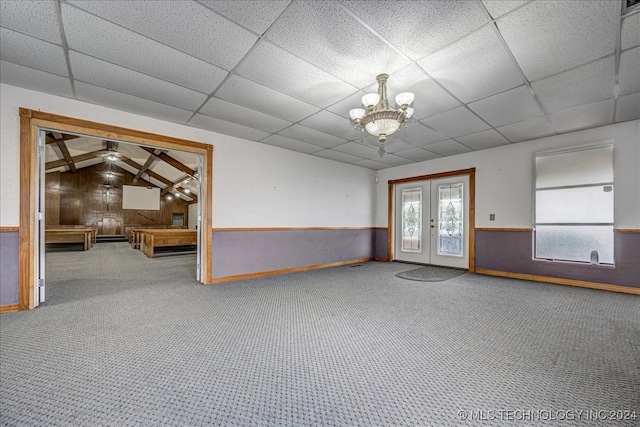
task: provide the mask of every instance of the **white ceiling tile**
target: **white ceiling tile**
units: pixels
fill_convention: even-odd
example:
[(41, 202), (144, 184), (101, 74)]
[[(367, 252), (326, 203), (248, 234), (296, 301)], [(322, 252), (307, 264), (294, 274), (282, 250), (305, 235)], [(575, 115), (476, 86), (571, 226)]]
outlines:
[(624, 95), (640, 91), (640, 47), (638, 47), (633, 49), (627, 50), (621, 53), (620, 60), (619, 83), (619, 94)]
[(359, 91), (332, 105), (326, 108), (330, 111), (342, 117), (349, 118), (349, 111), (354, 108), (363, 108), (361, 98), (367, 93), (363, 91)]
[(328, 159), (346, 163), (352, 163), (363, 159), (360, 157), (341, 152), (330, 149), (326, 149), (321, 151), (314, 153), (314, 156), (322, 157)]
[(65, 26), (65, 32), (68, 44), (70, 48), (119, 65), (205, 93), (212, 93), (228, 73), (222, 69), (174, 49), (79, 10), (61, 3), (62, 18)]
[(363, 167), (376, 170), (385, 169), (390, 167), (390, 166), (384, 163), (375, 160), (365, 159), (367, 160), (362, 160), (355, 162), (352, 163), (352, 164)]
[(640, 92), (634, 94), (623, 96), (618, 99), (616, 110), (615, 121), (618, 122), (640, 119)]
[(128, 2), (124, 8), (120, 2), (104, 1), (80, 1), (72, 0), (71, 3), (89, 12), (196, 57), (227, 70), (231, 70), (258, 40), (257, 36), (224, 18), (207, 8), (195, 2), (187, 1), (144, 1)]
[(474, 150), (481, 150), (509, 144), (509, 141), (493, 129), (489, 129), (481, 132), (456, 138), (456, 140)]
[(516, 8), (522, 6), (530, 0), (482, 0), (482, 2), (494, 20), (505, 14), (511, 11)]
[(407, 157), (402, 157), (392, 154), (387, 151), (382, 157), (377, 157), (376, 161), (386, 164), (390, 166), (399, 166), (413, 163), (416, 161), (406, 158)]
[(185, 123), (193, 113), (185, 110), (122, 93), (76, 81), (75, 84), (76, 93), (79, 100), (85, 101), (93, 104), (100, 105), (119, 110), (126, 111), (146, 116), (177, 123)]
[(469, 102), (518, 86), (524, 83), (521, 75), (516, 68), (511, 58), (498, 38), (491, 26), (486, 26), (481, 29), (445, 48), (417, 62), (435, 79), (462, 101)]
[(323, 150), (323, 148), (315, 145), (289, 138), (279, 135), (272, 135), (260, 141), (266, 144), (304, 153), (311, 154), (315, 153), (319, 151)]
[(420, 121), (435, 130), (453, 138), (460, 136), (478, 132), (489, 128), (490, 126), (464, 107), (460, 107), (452, 110)]
[(377, 148), (374, 148), (371, 146), (356, 142), (349, 142), (339, 146), (333, 147), (333, 151), (334, 150), (342, 152), (356, 156), (362, 158), (371, 158), (378, 157)]
[(570, 132), (582, 129), (597, 127), (613, 123), (613, 115), (614, 103), (613, 99), (603, 101), (577, 107), (557, 112), (549, 115), (551, 122), (558, 133)]
[(615, 65), (613, 57), (609, 57), (575, 69), (532, 83), (532, 87), (539, 98), (547, 113), (551, 113), (583, 104), (591, 103), (614, 97), (613, 86), (615, 74)]
[(469, 108), (490, 124), (495, 127), (526, 120), (543, 115), (542, 111), (538, 105), (528, 87), (524, 85), (501, 93), (469, 104)]
[(263, 34), (273, 22), (284, 10), (290, 2), (290, 0), (283, 1), (263, 0), (259, 1), (251, 0), (234, 0), (230, 1), (212, 0), (204, 0), (201, 2), (208, 7), (241, 25), (258, 34)]
[(10, 1), (4, 0), (0, 2), (0, 26), (8, 28), (60, 45), (62, 44), (56, 11), (56, 7), (54, 2), (49, 0), (41, 1), (30, 1), (18, 0)]
[(388, 84), (388, 90), (390, 101), (395, 102), (395, 95), (402, 92), (412, 92), (416, 96), (413, 104), (414, 112), (413, 118), (418, 120), (446, 111), (450, 110), (460, 105), (458, 101), (434, 81), (425, 74), (421, 68), (414, 64), (410, 65), (394, 73), (389, 77)]
[(614, 53), (616, 45), (616, 23), (620, 15), (620, 6), (619, 2), (605, 0), (601, 1), (590, 0), (587, 8), (582, 0), (530, 2), (525, 6), (497, 21), (498, 28), (526, 76), (531, 81), (546, 77), (592, 61), (598, 58)]
[(354, 93), (357, 89), (301, 59), (265, 41), (260, 41), (256, 46), (245, 58), (240, 65), (234, 72), (239, 75), (318, 106), (325, 107), (334, 103)]
[(512, 142), (519, 142), (537, 139), (555, 134), (555, 132), (545, 117), (537, 118), (497, 128), (499, 132)]
[(445, 134), (436, 131), (428, 127), (417, 121), (411, 120), (408, 124), (406, 128), (402, 128), (397, 132), (398, 138), (405, 142), (414, 146), (423, 146), (429, 144), (446, 140), (448, 138)]
[(0, 60), (11, 62), (66, 77), (68, 77), (68, 70), (63, 48), (61, 46), (32, 37), (4, 28), (0, 28)]
[(297, 124), (294, 125), (283, 130), (279, 134), (287, 137), (326, 148), (330, 148), (348, 142), (344, 139)]
[(206, 99), (206, 95), (165, 81), (82, 54), (75, 52), (70, 52), (69, 57), (74, 78), (76, 80), (124, 93), (141, 98), (188, 110), (195, 111)]
[(343, 4), (370, 26), (385, 39), (412, 59), (416, 60), (441, 48), (451, 43), (486, 23), (487, 19), (475, 2), (463, 2), (428, 1), (414, 2), (396, 1), (378, 2), (373, 8), (371, 1), (344, 1)]
[(232, 74), (217, 91), (215, 96), (235, 103), (277, 117), (293, 122), (297, 122), (319, 111), (319, 108), (305, 102), (281, 93), (269, 88), (241, 77)]
[(624, 50), (640, 45), (640, 13), (635, 13), (635, 14), (627, 16), (622, 20), (621, 29), (621, 49)]
[(0, 61), (0, 82), (6, 84), (65, 97), (73, 97), (70, 80), (67, 78), (48, 73), (30, 68), (4, 61)]
[(199, 111), (200, 113), (223, 120), (233, 122), (268, 132), (276, 132), (289, 126), (293, 123), (276, 117), (275, 117), (214, 97), (209, 99)]
[(399, 151), (394, 153), (395, 155), (409, 159), (415, 162), (419, 162), (423, 161), (430, 160), (441, 157), (440, 155), (434, 153), (418, 147), (415, 147), (410, 149)]
[(453, 140), (447, 140), (437, 143), (428, 145), (423, 147), (423, 148), (433, 152), (442, 156), (450, 156), (469, 152), (473, 151), (471, 149)]
[(269, 135), (269, 133), (259, 130), (207, 116), (200, 114), (196, 114), (189, 122), (188, 124), (194, 127), (212, 131), (214, 132), (255, 141), (261, 140)]
[(323, 110), (301, 121), (300, 124), (307, 127), (332, 135), (348, 140), (349, 140), (359, 137), (360, 131), (355, 128), (352, 121), (344, 117), (325, 110)]
[(398, 134), (394, 134), (389, 137), (385, 143), (385, 151), (388, 153), (395, 153), (399, 151), (411, 149), (416, 148), (415, 146), (407, 143), (395, 137)]
[(359, 22), (345, 11), (337, 2), (303, 2), (297, 1), (291, 3), (266, 34), (268, 40), (349, 83), (359, 88), (367, 86), (374, 80), (376, 75), (382, 73), (392, 73), (407, 65), (411, 61), (393, 49), (369, 31)]

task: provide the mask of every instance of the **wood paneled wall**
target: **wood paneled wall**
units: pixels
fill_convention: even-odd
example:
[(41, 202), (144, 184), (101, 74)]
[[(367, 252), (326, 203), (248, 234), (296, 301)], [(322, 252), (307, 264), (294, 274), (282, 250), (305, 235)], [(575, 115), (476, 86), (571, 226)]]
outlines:
[[(106, 178), (106, 171), (104, 163), (77, 170), (77, 173), (65, 172), (57, 172), (47, 173), (45, 182), (46, 190), (45, 220), (47, 225), (89, 225), (98, 227), (98, 234), (124, 234), (124, 227), (129, 224), (146, 225), (172, 225), (172, 214), (183, 214), (186, 226), (188, 215), (188, 203), (180, 199), (167, 200), (163, 194), (160, 203), (160, 210), (156, 211), (144, 210), (122, 210), (122, 185), (134, 185), (147, 186), (147, 182), (143, 180), (133, 183), (134, 175), (112, 164), (111, 169), (115, 174), (113, 178)], [(107, 189), (106, 185), (112, 186)]]

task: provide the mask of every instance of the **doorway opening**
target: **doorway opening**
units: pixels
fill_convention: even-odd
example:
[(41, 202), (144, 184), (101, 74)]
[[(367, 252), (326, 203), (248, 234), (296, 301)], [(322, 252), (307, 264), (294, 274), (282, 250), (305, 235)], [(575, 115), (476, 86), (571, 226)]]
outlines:
[[(19, 253), (20, 259), (19, 282), (19, 310), (32, 309), (44, 300), (46, 215), (45, 179), (47, 134), (60, 136), (62, 144), (55, 143), (62, 154), (61, 162), (76, 169), (76, 161), (94, 163), (96, 157), (119, 157), (121, 164), (117, 167), (99, 159), (94, 168), (105, 168), (103, 177), (108, 181), (102, 184), (100, 197), (109, 209), (100, 211), (101, 221), (95, 221), (95, 231), (121, 233), (127, 228), (121, 214), (115, 207), (113, 197), (119, 197), (124, 208), (124, 197), (117, 174), (128, 175), (130, 181), (136, 178), (137, 185), (132, 189), (155, 190), (158, 195), (167, 199), (175, 197), (188, 201), (198, 200), (197, 219), (198, 231), (194, 230), (199, 250), (195, 267), (197, 281), (204, 284), (212, 283), (211, 258), (211, 233), (205, 232), (211, 229), (212, 146), (201, 143), (30, 110), (20, 109), (21, 126), (20, 233)], [(185, 172), (187, 167), (179, 157), (190, 156), (197, 159), (198, 168), (188, 168), (190, 172), (184, 179), (176, 180), (167, 179), (150, 168), (152, 157), (159, 158)], [(87, 138), (87, 144), (95, 143), (107, 145), (80, 154), (68, 151), (64, 140)], [(113, 149), (116, 144), (144, 151), (152, 155), (142, 164)], [(167, 225), (172, 226), (173, 212), (170, 206), (167, 211)], [(198, 182), (197, 190), (192, 193), (195, 188), (187, 186), (187, 181)], [(144, 217), (153, 218), (142, 210), (135, 222)], [(182, 213), (184, 218), (189, 210), (185, 207)]]
[(475, 268), (474, 252), (475, 168), (389, 181), (389, 238), (388, 243), (390, 260), (465, 269), (473, 272)]

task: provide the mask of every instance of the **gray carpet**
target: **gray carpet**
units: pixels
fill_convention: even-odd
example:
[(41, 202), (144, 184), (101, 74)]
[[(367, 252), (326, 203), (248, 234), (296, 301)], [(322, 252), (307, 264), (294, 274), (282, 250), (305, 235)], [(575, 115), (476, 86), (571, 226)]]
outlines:
[[(601, 420), (610, 411), (639, 410), (640, 382), (640, 298), (631, 295), (467, 274), (430, 286), (394, 277), (407, 265), (377, 262), (209, 286), (194, 283), (194, 255), (149, 260), (121, 243), (104, 243), (87, 252), (47, 254), (48, 301), (35, 311), (0, 315), (0, 424), (14, 426), (248, 426), (395, 426), (638, 425), (637, 421)], [(607, 411), (588, 417), (574, 411)]]
[(417, 268), (402, 272), (396, 273), (396, 277), (409, 280), (428, 282), (438, 282), (445, 281), (450, 279), (467, 273), (467, 271), (458, 269), (433, 266), (422, 266), (424, 267)]

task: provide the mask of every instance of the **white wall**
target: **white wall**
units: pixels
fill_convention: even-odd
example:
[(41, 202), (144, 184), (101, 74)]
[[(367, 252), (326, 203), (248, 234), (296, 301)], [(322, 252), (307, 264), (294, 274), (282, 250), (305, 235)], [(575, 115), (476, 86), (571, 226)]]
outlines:
[(36, 110), (201, 142), (214, 144), (213, 227), (372, 227), (375, 195), (374, 170), (340, 163), (250, 141), (94, 105), (74, 100), (0, 84), (0, 226), (17, 226), (19, 222), (19, 107)]
[[(614, 141), (615, 196), (615, 228), (640, 228), (640, 120), (636, 120), (589, 130), (581, 131), (464, 154), (381, 170), (378, 174), (376, 213), (376, 226), (387, 227), (387, 180), (396, 179), (476, 167), (476, 227), (517, 228), (531, 228), (533, 223), (533, 152), (569, 147), (612, 140)], [(489, 221), (490, 213), (495, 213), (496, 217), (495, 221)]]

